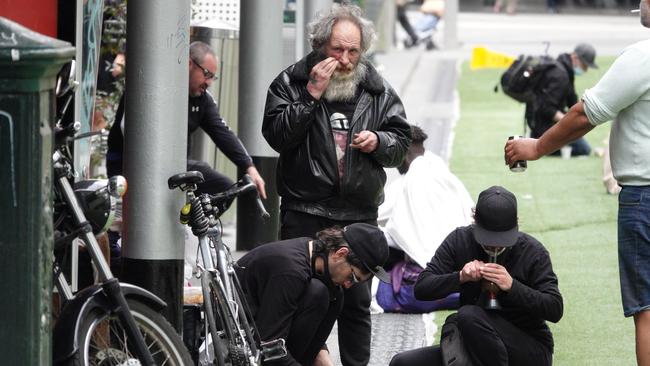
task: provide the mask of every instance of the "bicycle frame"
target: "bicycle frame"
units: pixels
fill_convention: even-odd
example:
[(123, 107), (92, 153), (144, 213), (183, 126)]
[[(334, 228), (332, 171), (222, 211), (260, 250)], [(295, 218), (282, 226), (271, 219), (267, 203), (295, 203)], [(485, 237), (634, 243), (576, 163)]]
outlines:
[[(232, 327), (224, 324), (225, 332), (229, 333), (234, 330), (238, 333), (235, 338), (242, 340), (248, 339), (239, 322), (240, 312), (245, 310), (240, 308), (236, 301), (232, 281), (236, 275), (232, 267), (230, 258), (227, 248), (221, 239), (221, 231), (215, 226), (209, 228), (206, 234), (198, 237), (203, 267), (199, 266), (206, 319), (206, 329), (210, 330), (211, 335), (217, 334), (216, 321), (217, 314), (213, 312), (214, 307), (212, 296), (219, 296), (221, 304), (226, 304), (226, 309), (222, 309), (227, 319), (220, 319), (225, 323), (233, 322)], [(243, 343), (243, 351), (251, 366), (260, 364), (260, 355), (255, 344)], [(215, 352), (220, 352), (218, 343), (213, 337), (212, 342)], [(218, 288), (213, 294), (210, 290), (210, 283)], [(211, 248), (210, 243), (214, 244), (214, 258)], [(226, 334), (231, 338), (233, 334)]]
[[(203, 310), (205, 314), (205, 344), (199, 358), (200, 362), (213, 362), (209, 350), (213, 348), (218, 365), (224, 364), (227, 353), (233, 366), (243, 365), (252, 366), (260, 365), (262, 360), (268, 361), (284, 357), (286, 352), (284, 339), (278, 339), (268, 342), (262, 342), (238, 280), (228, 246), (222, 240), (222, 234), (218, 224), (220, 215), (227, 207), (223, 205), (243, 193), (257, 190), (250, 177), (246, 176), (232, 188), (221, 193), (213, 195), (202, 194), (198, 197), (194, 195), (196, 184), (204, 180), (199, 172), (188, 172), (169, 177), (168, 184), (170, 189), (179, 188), (186, 192), (186, 205), (181, 211), (181, 222), (188, 224), (199, 241), (199, 248), (202, 267), (197, 260), (203, 295)], [(269, 216), (258, 196), (257, 203), (263, 217)], [(223, 329), (216, 327), (218, 318)], [(225, 334), (225, 339), (220, 338)], [(224, 339), (228, 344), (223, 344)]]

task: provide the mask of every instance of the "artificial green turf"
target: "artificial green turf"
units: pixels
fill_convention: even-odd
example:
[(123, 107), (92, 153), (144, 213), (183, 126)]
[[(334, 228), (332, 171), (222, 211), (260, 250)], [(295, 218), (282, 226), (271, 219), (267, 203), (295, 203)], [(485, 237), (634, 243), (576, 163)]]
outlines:
[[(480, 191), (492, 185), (503, 185), (518, 196), (520, 229), (534, 236), (542, 242), (550, 252), (564, 302), (564, 316), (558, 324), (550, 324), (555, 340), (554, 365), (635, 365), (633, 321), (622, 316), (618, 275), (616, 236), (616, 197), (607, 194), (602, 183), (602, 158), (595, 156), (565, 160), (554, 157), (548, 157), (529, 163), (525, 173), (512, 173), (503, 163), (503, 146), (508, 136), (523, 133), (523, 106), (499, 92), (495, 94), (492, 90), (502, 71), (494, 69), (471, 71), (465, 61), (458, 86), (461, 102), (461, 116), (456, 127), (450, 168), (466, 186), (474, 200)], [(592, 70), (575, 80), (579, 96), (586, 87), (593, 86), (611, 64), (613, 58), (598, 58), (600, 70)], [(586, 137), (592, 147), (603, 147), (610, 127), (609, 123), (592, 130)], [(443, 321), (447, 312), (441, 312), (435, 319), (439, 327)]]

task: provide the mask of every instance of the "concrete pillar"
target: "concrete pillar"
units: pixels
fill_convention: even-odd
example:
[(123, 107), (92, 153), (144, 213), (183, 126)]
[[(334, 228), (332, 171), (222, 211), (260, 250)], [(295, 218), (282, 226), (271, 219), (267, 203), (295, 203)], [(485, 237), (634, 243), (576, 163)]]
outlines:
[(251, 249), (261, 244), (277, 239), (279, 216), (279, 201), (277, 193), (275, 175), (278, 154), (264, 141), (261, 131), (264, 107), (267, 91), (271, 82), (283, 69), (282, 29), (284, 0), (247, 0), (241, 2), (240, 39), (239, 114), (239, 136), (267, 185), (266, 190), (268, 197), (264, 203), (271, 216), (269, 220), (263, 221), (256, 210), (255, 202), (249, 197), (238, 198), (237, 219), (237, 250)]
[(125, 125), (124, 170), (129, 186), (124, 208), (125, 229), (123, 233), (123, 272), (121, 280), (141, 286), (153, 292), (167, 302), (166, 317), (179, 331), (182, 323), (182, 295), (184, 244), (184, 231), (178, 220), (179, 210), (184, 201), (180, 191), (169, 191), (166, 180), (172, 175), (186, 170), (187, 121), (188, 113), (189, 41), (190, 0), (140, 0), (127, 2), (127, 49)]
[(459, 0), (445, 0), (445, 13), (443, 17), (444, 21), (444, 31), (443, 36), (445, 49), (449, 50), (453, 50), (459, 48), (458, 37), (458, 24)]
[(310, 43), (306, 33), (308, 29), (307, 26), (313, 19), (316, 14), (321, 10), (328, 9), (332, 6), (333, 2), (332, 0), (297, 0), (296, 23), (296, 58), (299, 59), (303, 57), (312, 51)]

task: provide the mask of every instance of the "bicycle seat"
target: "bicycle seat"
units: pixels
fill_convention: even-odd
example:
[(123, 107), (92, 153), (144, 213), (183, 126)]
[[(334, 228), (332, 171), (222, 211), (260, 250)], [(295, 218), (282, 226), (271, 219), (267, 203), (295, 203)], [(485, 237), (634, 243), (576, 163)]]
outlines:
[(168, 180), (168, 185), (169, 189), (174, 189), (181, 186), (192, 184), (196, 184), (204, 182), (204, 179), (202, 173), (198, 171), (188, 171), (171, 176)]

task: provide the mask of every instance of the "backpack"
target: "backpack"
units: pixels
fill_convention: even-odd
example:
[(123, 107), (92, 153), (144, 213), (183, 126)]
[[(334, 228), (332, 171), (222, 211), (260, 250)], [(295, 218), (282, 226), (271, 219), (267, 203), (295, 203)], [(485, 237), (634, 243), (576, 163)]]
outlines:
[[(527, 103), (532, 101), (534, 97), (534, 92), (541, 78), (546, 70), (557, 65), (557, 62), (551, 57), (547, 55), (538, 56), (520, 55), (508, 68), (501, 76), (500, 83), (501, 88), (505, 94), (518, 101), (523, 103)], [(498, 84), (495, 88), (496, 93), (498, 90)]]
[(376, 296), (377, 302), (385, 312), (402, 313), (428, 313), (436, 310), (449, 309), (457, 309), (459, 305), (459, 293), (453, 293), (443, 299), (429, 301), (417, 300), (414, 294), (414, 286), (420, 273), (424, 270), (418, 265), (410, 261), (403, 260), (395, 264), (389, 272), (391, 279), (391, 284), (380, 282)]

